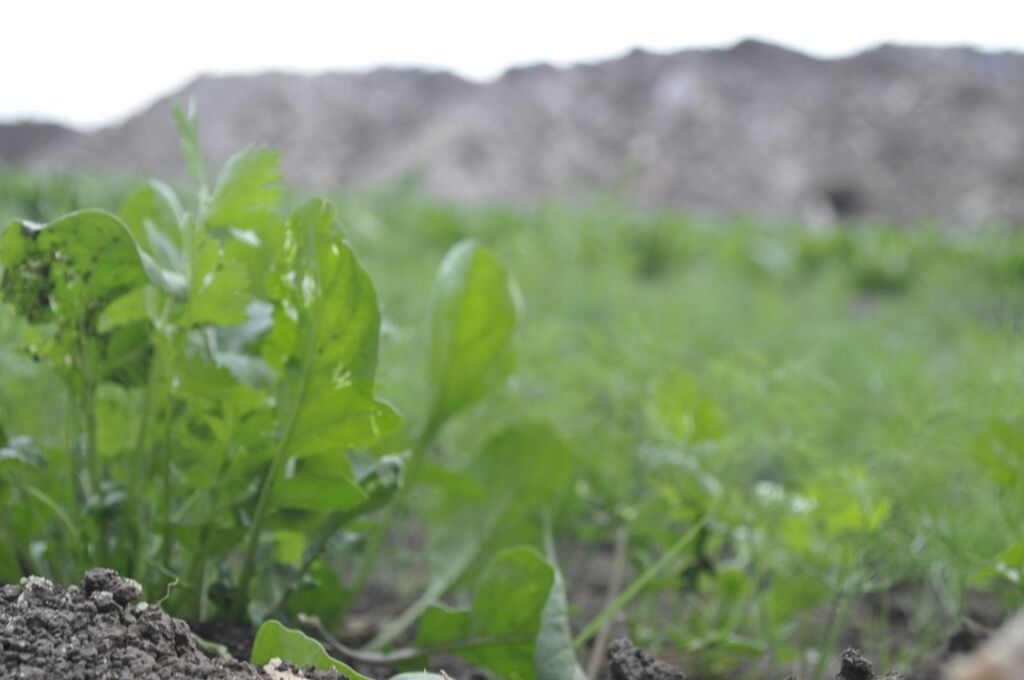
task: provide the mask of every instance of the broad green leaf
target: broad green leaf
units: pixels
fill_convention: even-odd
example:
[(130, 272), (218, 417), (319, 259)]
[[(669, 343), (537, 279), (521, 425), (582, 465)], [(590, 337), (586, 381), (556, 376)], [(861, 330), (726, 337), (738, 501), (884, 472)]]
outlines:
[(390, 677), (389, 680), (451, 680), (449, 677), (427, 672), (408, 672), (406, 673), (401, 673)]
[(63, 217), (43, 227), (26, 223), (11, 225), (4, 233), (0, 249), (0, 261), (5, 269), (1, 286), (4, 300), (12, 304), (24, 318), (33, 323), (55, 320), (64, 331), (93, 333), (100, 314), (106, 306), (122, 295), (145, 283), (145, 277), (137, 250), (127, 227), (115, 215), (97, 210), (84, 210)]
[(281, 176), (277, 152), (263, 148), (250, 148), (231, 157), (224, 166), (213, 190), (206, 221), (209, 228), (228, 228), (253, 229), (258, 236), (262, 228), (277, 221), (277, 213), (282, 193), (280, 184)]
[(537, 677), (534, 670), (535, 643), (541, 626), (541, 615), (554, 582), (554, 569), (534, 548), (519, 546), (498, 552), (481, 574), (474, 591), (473, 605), (469, 611), (454, 611), (435, 606), (429, 610), (420, 623), (416, 641), (418, 645), (431, 646), (471, 639), (494, 638), (496, 643), (464, 648), (457, 653), (472, 663), (509, 680), (531, 680)]
[(279, 374), (279, 402), (293, 420), (290, 436), (289, 456), (306, 456), (331, 451), (339, 452), (368, 445), (396, 426), (399, 419), (387, 405), (372, 398), (380, 319), (376, 293), (369, 278), (350, 249), (336, 233), (336, 212), (330, 204), (316, 199), (299, 208), (290, 218), (284, 246), (267, 285), (277, 306), (272, 329), (264, 344), (264, 357)]
[(146, 279), (138, 252), (127, 227), (115, 215), (101, 211), (87, 210), (70, 214), (43, 227), (18, 222), (4, 232), (0, 253), (4, 274), (0, 284), (0, 294), (30, 323), (54, 322), (56, 329), (55, 338), (37, 353), (49, 359), (55, 368), (74, 381), (112, 379), (128, 384), (136, 384), (149, 358), (148, 341), (140, 328), (124, 327), (105, 334), (99, 331), (99, 321), (105, 310), (115, 300), (145, 284)]
[(287, 628), (277, 621), (269, 620), (261, 625), (254, 640), (250, 662), (254, 665), (261, 667), (267, 665), (273, 658), (278, 658), (303, 668), (312, 666), (317, 669), (334, 669), (346, 675), (352, 680), (371, 680), (351, 669), (348, 665), (329, 656), (321, 644), (300, 631)]
[(455, 246), (444, 259), (434, 284), (431, 302), (430, 382), (432, 391), (428, 421), (433, 428), (438, 426), (460, 410), (473, 404), (504, 381), (510, 372), (513, 360), (511, 341), (517, 319), (516, 297), (508, 274), (490, 251), (470, 241), (466, 241)]
[(367, 499), (366, 493), (353, 481), (335, 477), (293, 477), (278, 481), (273, 490), (272, 501), (274, 507), (324, 512), (348, 510), (357, 507)]

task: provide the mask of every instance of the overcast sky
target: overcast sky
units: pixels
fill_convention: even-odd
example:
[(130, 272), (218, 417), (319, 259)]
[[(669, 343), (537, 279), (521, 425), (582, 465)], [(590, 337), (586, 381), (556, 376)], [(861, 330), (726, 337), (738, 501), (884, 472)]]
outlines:
[(4, 0), (0, 16), (0, 120), (27, 118), (52, 120), (90, 127), (118, 121), (201, 73), (252, 72), (270, 68), (311, 72), (336, 69), (362, 69), (387, 64), (443, 67), (473, 79), (491, 79), (509, 66), (540, 61), (563, 63), (617, 56), (636, 46), (658, 51), (731, 44), (745, 37), (755, 37), (802, 49), (818, 56), (839, 56), (884, 42), (937, 45), (967, 44), (988, 49), (1024, 49), (1018, 0), (973, 0), (969, 2), (940, 2), (921, 0), (846, 0), (840, 3), (819, 0), (685, 1), (518, 0), (513, 2), (446, 0), (362, 0), (358, 2), (297, 0), (176, 0), (170, 3), (139, 0)]

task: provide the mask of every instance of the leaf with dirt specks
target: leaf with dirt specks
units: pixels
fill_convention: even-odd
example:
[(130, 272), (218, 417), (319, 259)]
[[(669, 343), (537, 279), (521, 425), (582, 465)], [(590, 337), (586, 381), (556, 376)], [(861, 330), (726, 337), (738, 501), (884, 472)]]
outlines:
[(310, 666), (319, 669), (335, 669), (345, 674), (352, 680), (371, 680), (358, 673), (346, 664), (330, 657), (320, 643), (300, 631), (288, 628), (274, 620), (270, 620), (261, 625), (254, 640), (251, 658), (251, 664), (262, 667), (276, 657), (302, 668)]

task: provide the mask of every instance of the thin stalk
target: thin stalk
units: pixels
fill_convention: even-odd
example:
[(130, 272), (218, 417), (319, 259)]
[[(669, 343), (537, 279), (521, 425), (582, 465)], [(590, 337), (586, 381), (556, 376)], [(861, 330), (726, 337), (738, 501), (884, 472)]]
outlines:
[(166, 406), (163, 438), (161, 456), (161, 480), (162, 484), (161, 503), (162, 527), (161, 560), (164, 565), (170, 566), (171, 555), (173, 546), (173, 521), (171, 515), (172, 498), (171, 469), (171, 438), (172, 416), (172, 404), (168, 402)]
[(300, 386), (269, 468), (262, 481), (247, 540), (247, 546), (235, 601), (232, 608), (232, 615), (239, 620), (244, 618), (246, 603), (248, 602), (250, 585), (255, 572), (255, 561), (259, 540), (269, 507), (270, 496), (274, 484), (284, 468), (293, 433), (304, 401), (310, 377), (316, 333), (315, 327), (309, 331), (300, 380)]
[(78, 361), (82, 376), (82, 389), (81, 394), (82, 418), (85, 429), (85, 449), (84, 456), (88, 479), (89, 494), (96, 504), (96, 517), (98, 521), (99, 536), (96, 541), (97, 560), (99, 564), (108, 565), (108, 555), (106, 517), (102, 504), (102, 491), (99, 461), (99, 439), (96, 427), (96, 385), (92, 378), (92, 373), (85, 345), (85, 329), (79, 331)]
[(401, 506), (418, 480), (423, 460), (439, 429), (439, 423), (430, 421), (415, 438), (410, 452), (408, 468), (404, 477), (404, 482), (387, 508), (380, 522), (375, 526), (367, 548), (354, 576), (342, 609), (343, 614), (354, 604), (365, 587), (373, 570), (387, 536)]
[(848, 608), (852, 599), (852, 595), (844, 591), (839, 594), (836, 602), (830, 613), (830, 618), (823, 641), (819, 648), (819, 653), (812, 676), (816, 680), (822, 680), (830, 658), (830, 654), (838, 639), (842, 625), (845, 621)]
[(193, 555), (192, 563), (184, 573), (187, 574), (186, 586), (191, 587), (194, 592), (194, 600), (192, 604), (192, 618), (199, 621), (203, 620), (203, 599), (205, 588), (207, 557), (207, 546), (210, 535), (214, 512), (217, 506), (222, 479), (230, 465), (230, 456), (226, 454), (218, 470), (208, 502), (197, 549)]
[[(68, 454), (71, 494), (69, 506), (71, 510), (73, 521), (77, 526), (81, 526), (81, 511), (82, 495), (79, 487), (81, 474), (75, 442), (78, 438), (78, 420), (74, 411), (76, 399), (73, 392), (73, 388), (69, 387), (66, 409), (66, 437), (65, 450)], [(87, 561), (87, 555), (83, 554), (79, 557)]]
[(707, 523), (707, 518), (702, 518), (669, 547), (662, 556), (636, 579), (597, 616), (584, 629), (573, 641), (573, 646), (579, 648), (585, 644), (611, 619), (638, 595), (663, 571), (673, 562), (694, 539), (700, 531)]

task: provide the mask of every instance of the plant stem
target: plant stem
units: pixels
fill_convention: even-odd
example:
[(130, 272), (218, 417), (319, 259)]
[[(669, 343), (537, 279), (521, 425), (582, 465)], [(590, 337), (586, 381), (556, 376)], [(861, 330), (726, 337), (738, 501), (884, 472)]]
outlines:
[(587, 643), (605, 624), (609, 620), (641, 593), (645, 587), (670, 565), (695, 538), (700, 531), (707, 523), (707, 517), (701, 519), (680, 537), (673, 545), (668, 548), (662, 556), (636, 579), (597, 616), (586, 627), (573, 641), (573, 646), (578, 648)]
[(830, 620), (825, 632), (825, 637), (819, 649), (819, 653), (812, 676), (816, 680), (822, 680), (833, 648), (838, 638), (842, 625), (845, 621), (846, 615), (852, 596), (845, 590), (839, 594), (830, 614)]
[(425, 456), (439, 429), (439, 425), (431, 420), (415, 438), (410, 451), (408, 468), (404, 477), (404, 482), (387, 508), (380, 522), (375, 526), (367, 549), (360, 562), (345, 600), (342, 610), (343, 615), (359, 597), (368, 581), (390, 529), (401, 506), (418, 479)]
[(236, 597), (232, 609), (232, 616), (239, 621), (244, 618), (246, 605), (248, 601), (250, 585), (255, 571), (255, 561), (260, 535), (269, 507), (269, 502), (272, 489), (285, 464), (290, 443), (305, 397), (308, 386), (314, 350), (315, 329), (311, 329), (308, 336), (307, 347), (301, 373), (300, 386), (269, 468), (261, 484), (256, 506), (247, 539), (247, 545)]

